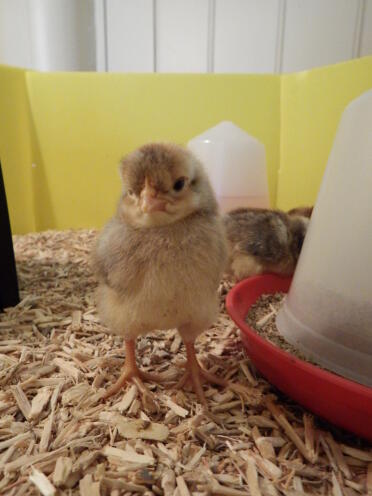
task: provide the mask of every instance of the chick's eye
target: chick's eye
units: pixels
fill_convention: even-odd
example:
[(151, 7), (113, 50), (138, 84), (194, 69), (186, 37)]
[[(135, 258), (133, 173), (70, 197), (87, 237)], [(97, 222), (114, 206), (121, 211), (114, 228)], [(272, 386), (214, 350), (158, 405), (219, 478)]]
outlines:
[(185, 180), (184, 178), (180, 178), (176, 180), (173, 186), (173, 189), (178, 192), (182, 190), (184, 188), (185, 184)]
[(133, 194), (133, 190), (132, 189), (128, 189), (127, 192), (128, 196), (132, 196)]

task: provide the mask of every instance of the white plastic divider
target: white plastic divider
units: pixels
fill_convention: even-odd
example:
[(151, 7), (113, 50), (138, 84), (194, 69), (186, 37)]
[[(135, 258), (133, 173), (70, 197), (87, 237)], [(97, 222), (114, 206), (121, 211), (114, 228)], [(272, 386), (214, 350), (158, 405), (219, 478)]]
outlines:
[(278, 329), (287, 340), (321, 365), (346, 377), (372, 387), (372, 201), (372, 89), (349, 104), (343, 114), (336, 136), (289, 293), (277, 317)]
[(222, 211), (225, 212), (238, 207), (245, 207), (268, 208), (270, 203), (269, 198), (266, 163), (265, 148), (257, 139), (241, 129), (232, 122), (224, 121), (209, 129), (189, 141), (188, 147), (202, 162), (210, 179), (213, 188)]

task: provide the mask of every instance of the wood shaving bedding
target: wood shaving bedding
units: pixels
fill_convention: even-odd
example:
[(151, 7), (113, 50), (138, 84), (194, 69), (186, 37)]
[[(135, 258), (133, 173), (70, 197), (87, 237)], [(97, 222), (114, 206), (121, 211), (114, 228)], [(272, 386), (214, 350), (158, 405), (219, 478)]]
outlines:
[(0, 315), (0, 494), (17, 495), (58, 494), (92, 496), (98, 495), (193, 496), (221, 495), (234, 496), (247, 495), (364, 495), (372, 491), (372, 448), (366, 442), (333, 428), (310, 415), (297, 405), (273, 389), (257, 372), (243, 350), (238, 331), (225, 312), (224, 299), (231, 285), (223, 281), (220, 286), (221, 310), (219, 322), (199, 338), (197, 345), (201, 362), (216, 373), (261, 392), (263, 400), (253, 402), (217, 387), (205, 385), (211, 412), (204, 412), (192, 391), (175, 389), (186, 352), (176, 331), (161, 331), (138, 339), (138, 357), (144, 371), (167, 374), (169, 383), (150, 385), (156, 405), (143, 405), (136, 385), (130, 384), (109, 401), (102, 401), (103, 391), (118, 378), (124, 358), (122, 338), (107, 334), (98, 319), (94, 298), (96, 283), (90, 271), (89, 254), (96, 235), (92, 230), (59, 232), (53, 231), (13, 237), (22, 299), (20, 304)]

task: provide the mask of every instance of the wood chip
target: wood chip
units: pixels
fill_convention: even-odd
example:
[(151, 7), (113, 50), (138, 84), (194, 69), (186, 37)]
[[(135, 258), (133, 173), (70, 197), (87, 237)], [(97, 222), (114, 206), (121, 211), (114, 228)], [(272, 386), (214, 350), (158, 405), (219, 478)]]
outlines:
[(33, 399), (31, 405), (31, 409), (29, 415), (29, 419), (33, 420), (37, 419), (46, 407), (48, 403), (51, 396), (52, 392), (49, 388), (41, 388)]
[(125, 394), (122, 399), (119, 403), (115, 405), (115, 408), (121, 413), (125, 412), (131, 405), (134, 400), (137, 396), (138, 392), (138, 389), (136, 385), (132, 385), (129, 389)]
[[(260, 482), (260, 487), (263, 494), (263, 496), (279, 496), (279, 492), (278, 491), (272, 482), (266, 479), (261, 479)], [(304, 496), (305, 492), (301, 495)]]
[(31, 435), (29, 431), (25, 433), (21, 433), (11, 438), (0, 442), (0, 451), (13, 445), (17, 445), (21, 442), (27, 440), (25, 439), (29, 439)]
[(190, 471), (194, 469), (198, 464), (205, 453), (206, 451), (206, 447), (204, 446), (197, 451), (191, 459), (185, 466), (185, 470)]
[(342, 472), (345, 476), (346, 478), (351, 479), (352, 477), (351, 472), (346, 462), (345, 457), (344, 457), (341, 449), (338, 443), (337, 444), (330, 433), (329, 435), (327, 435), (326, 439), (331, 449), (335, 459), (338, 467)]
[(79, 485), (80, 493), (81, 496), (100, 496), (100, 482), (94, 482), (93, 479), (92, 474), (86, 474), (80, 481)]
[(252, 430), (252, 436), (256, 445), (262, 456), (262, 457), (272, 461), (276, 459), (275, 452), (273, 446), (266, 438), (261, 436), (260, 431), (259, 431), (257, 426), (255, 426)]
[(49, 446), (53, 425), (54, 419), (54, 412), (53, 409), (49, 416), (44, 425), (43, 431), (42, 432), (40, 441), (39, 448), (40, 453), (43, 453), (47, 451)]
[(351, 457), (360, 460), (368, 462), (372, 462), (372, 452), (370, 451), (363, 451), (359, 449), (341, 444), (341, 448), (343, 453), (350, 456)]
[(248, 424), (251, 425), (264, 428), (276, 429), (277, 428), (277, 424), (272, 420), (268, 418), (261, 415), (248, 415), (247, 420)]
[(240, 407), (241, 405), (241, 401), (239, 400), (235, 400), (233, 401), (218, 405), (212, 407), (214, 413), (215, 412), (222, 412), (229, 411), (235, 407)]
[[(146, 487), (131, 483), (125, 482), (124, 480), (116, 479), (106, 477), (102, 477), (102, 485), (112, 491), (111, 496), (114, 491), (118, 491), (119, 496), (122, 494), (128, 495), (132, 495), (133, 493), (138, 494), (138, 493), (142, 494), (146, 493), (147, 489)], [(125, 493), (122, 492), (125, 491)]]
[(67, 457), (58, 457), (53, 474), (53, 482), (55, 486), (60, 487), (64, 486), (70, 475), (72, 471), (73, 462), (71, 458)]
[(81, 327), (82, 313), (80, 310), (76, 310), (72, 312), (72, 316), (71, 329), (73, 331), (78, 331)]
[(144, 466), (153, 465), (155, 461), (153, 457), (146, 455), (139, 454), (135, 452), (127, 451), (109, 446), (105, 446), (101, 453), (107, 457), (114, 458), (121, 462), (126, 463), (132, 463), (144, 465)]
[(340, 484), (334, 472), (332, 472), (332, 495), (335, 496), (343, 496), (343, 492), (341, 488)]
[(169, 469), (168, 469), (163, 472), (163, 473), (161, 481), (161, 486), (163, 490), (164, 494), (164, 496), (173, 496), (175, 490), (176, 484), (176, 478), (173, 470)]
[(247, 461), (247, 466), (246, 475), (250, 492), (251, 496), (262, 496), (259, 487), (258, 480), (258, 476), (254, 459), (250, 456)]
[(298, 435), (294, 430), (286, 418), (283, 412), (274, 404), (272, 400), (268, 400), (267, 405), (274, 418), (283, 429), (287, 435), (299, 450), (306, 459), (312, 463), (316, 461), (315, 455), (308, 450), (303, 442)]
[(31, 405), (28, 400), (20, 385), (19, 384), (16, 386), (11, 388), (11, 390), (19, 408), (22, 413), (27, 420), (29, 420), (30, 416), (31, 409)]
[(61, 358), (55, 358), (54, 360), (54, 364), (64, 373), (72, 377), (75, 381), (79, 381), (82, 377), (82, 373), (70, 362), (65, 361)]
[(184, 418), (189, 414), (188, 410), (184, 409), (174, 402), (168, 397), (165, 402), (168, 407), (177, 415), (183, 418)]
[(336, 461), (330, 449), (323, 436), (321, 434), (319, 437), (319, 440), (323, 448), (323, 450), (329, 461), (332, 468), (335, 472), (339, 470), (338, 469)]
[(96, 461), (100, 454), (100, 451), (96, 450), (97, 451), (89, 451), (83, 452), (75, 462), (73, 468), (74, 471), (85, 470), (93, 463)]
[(176, 479), (178, 491), (180, 496), (191, 496), (183, 476), (178, 476)]
[(128, 420), (118, 414), (110, 412), (103, 412), (99, 415), (101, 419), (110, 421), (117, 428), (120, 435), (127, 439), (144, 439), (160, 441), (166, 440), (169, 434), (169, 430), (167, 426), (161, 424), (140, 419), (138, 420)]
[(53, 496), (57, 493), (56, 489), (46, 476), (41, 472), (33, 467), (32, 472), (32, 473), (29, 477), (30, 481), (35, 485), (43, 496)]
[(262, 457), (252, 452), (252, 456), (254, 457), (256, 464), (259, 469), (260, 473), (261, 473), (270, 480), (277, 481), (281, 478), (283, 473), (282, 469), (275, 464), (269, 460)]
[(172, 353), (176, 353), (178, 352), (180, 347), (182, 343), (182, 339), (180, 335), (177, 333), (174, 338), (173, 342), (172, 342), (170, 350)]
[(248, 381), (252, 386), (256, 386), (257, 385), (257, 381), (252, 375), (246, 363), (245, 364), (244, 362), (240, 364), (241, 369), (243, 372)]
[(366, 487), (368, 496), (371, 496), (372, 494), (372, 463), (369, 463), (368, 466), (366, 482)]
[(310, 454), (310, 455), (314, 460), (318, 457), (315, 451), (315, 435), (313, 417), (307, 414), (304, 414), (303, 417), (304, 428), (305, 444), (306, 448)]
[[(345, 480), (345, 486), (349, 487), (359, 492), (359, 493), (363, 493), (365, 488), (365, 487), (363, 484), (348, 480)], [(371, 493), (372, 495), (372, 492)]]
[(211, 479), (206, 487), (208, 492), (207, 494), (217, 495), (224, 496), (247, 496), (247, 491), (244, 491), (229, 487), (222, 486), (222, 485), (218, 483), (215, 479)]
[(62, 395), (62, 405), (78, 405), (83, 399), (92, 394), (92, 389), (88, 384), (84, 383), (80, 383), (71, 387), (65, 391)]
[(300, 477), (296, 476), (294, 477), (293, 478), (293, 487), (297, 492), (302, 493), (304, 492), (304, 490), (302, 482)]

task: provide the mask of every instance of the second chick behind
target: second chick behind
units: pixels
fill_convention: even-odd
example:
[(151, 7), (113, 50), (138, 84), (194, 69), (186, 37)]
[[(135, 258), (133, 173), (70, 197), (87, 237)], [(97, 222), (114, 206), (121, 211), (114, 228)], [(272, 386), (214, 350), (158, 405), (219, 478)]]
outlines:
[(229, 260), (227, 272), (229, 276), (238, 281), (251, 276), (269, 272), (284, 275), (290, 275), (294, 272), (300, 253), (310, 219), (303, 215), (296, 215), (296, 212), (288, 213), (278, 210), (247, 208), (239, 208), (228, 213), (223, 217), (229, 244)]

